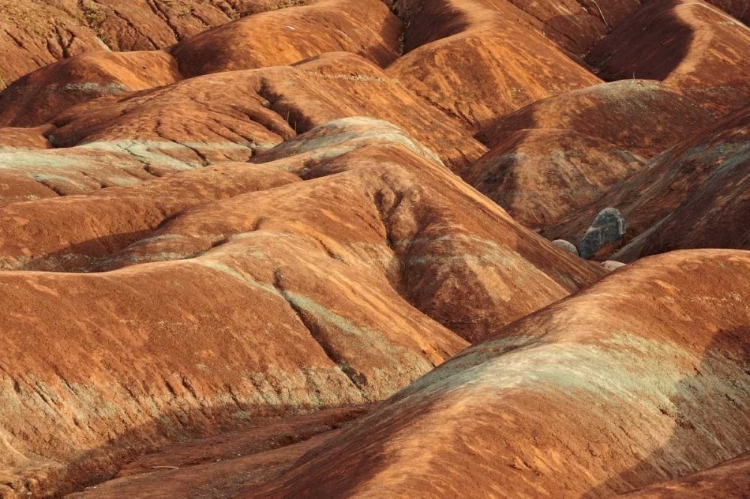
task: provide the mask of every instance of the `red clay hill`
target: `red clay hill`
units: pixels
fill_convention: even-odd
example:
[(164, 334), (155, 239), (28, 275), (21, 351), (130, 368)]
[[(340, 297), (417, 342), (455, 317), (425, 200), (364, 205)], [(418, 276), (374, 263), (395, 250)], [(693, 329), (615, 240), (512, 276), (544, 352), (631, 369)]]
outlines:
[(750, 110), (748, 13), (741, 2), (598, 0), (573, 1), (459, 0), (136, 0), (0, 0), (0, 359), (0, 498), (494, 497), (741, 497), (746, 494), (750, 428)]

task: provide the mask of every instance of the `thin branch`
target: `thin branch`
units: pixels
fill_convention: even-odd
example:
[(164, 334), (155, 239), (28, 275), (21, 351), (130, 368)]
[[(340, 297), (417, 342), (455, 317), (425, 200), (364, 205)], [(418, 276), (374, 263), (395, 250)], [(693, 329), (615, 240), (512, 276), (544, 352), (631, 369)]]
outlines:
[(596, 7), (599, 12), (601, 18), (605, 25), (611, 33), (612, 30), (613, 32), (612, 28), (607, 21), (601, 8), (596, 0), (592, 0), (592, 1)]

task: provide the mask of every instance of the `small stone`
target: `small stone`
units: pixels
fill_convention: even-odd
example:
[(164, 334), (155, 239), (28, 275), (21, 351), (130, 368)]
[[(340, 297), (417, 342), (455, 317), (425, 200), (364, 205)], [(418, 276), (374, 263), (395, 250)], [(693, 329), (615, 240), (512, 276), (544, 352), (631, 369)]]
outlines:
[(608, 260), (604, 262), (603, 261), (602, 266), (609, 271), (613, 271), (617, 269), (625, 266), (626, 264), (624, 263), (612, 260)]
[(551, 242), (558, 247), (576, 256), (580, 256), (578, 250), (575, 245), (566, 240), (558, 239)]

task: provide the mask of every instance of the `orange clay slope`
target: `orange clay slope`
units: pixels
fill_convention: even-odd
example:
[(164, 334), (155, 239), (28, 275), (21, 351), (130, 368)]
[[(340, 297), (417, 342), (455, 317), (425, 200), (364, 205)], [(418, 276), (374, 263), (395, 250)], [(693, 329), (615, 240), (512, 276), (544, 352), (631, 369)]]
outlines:
[(219, 165), (95, 193), (10, 204), (0, 208), (1, 226), (16, 232), (3, 237), (0, 254), (9, 268), (37, 268), (56, 272), (8, 271), (0, 273), (2, 307), (10, 312), (2, 319), (0, 438), (3, 473), (13, 477), (17, 493), (56, 494), (107, 476), (129, 459), (170, 442), (242, 427), (244, 421), (378, 400), (387, 397), (485, 335), (598, 279), (605, 271), (568, 254), (526, 230), (451, 173), (432, 152), (391, 125), (364, 118), (350, 118), (317, 128), (254, 159), (255, 165)]
[(580, 133), (609, 143), (618, 148), (649, 159), (690, 135), (699, 132), (713, 122), (712, 115), (697, 102), (666, 84), (647, 80), (623, 80), (593, 86), (540, 100), (495, 121), (477, 134), (477, 138), (490, 147), (496, 146), (513, 134), (526, 129), (563, 130)]
[(478, 134), (477, 138), (493, 148), (465, 172), (464, 177), (470, 184), (505, 208), (519, 222), (537, 230), (546, 229), (598, 200), (613, 186), (639, 171), (646, 161), (691, 134), (697, 133), (711, 123), (711, 114), (698, 103), (662, 83), (643, 80), (623, 80), (594, 86), (541, 100), (499, 119)]
[(670, 481), (659, 483), (654, 485), (626, 495), (626, 497), (633, 499), (670, 499), (675, 498), (696, 499), (708, 497), (721, 497), (727, 499), (740, 499), (746, 496), (750, 486), (750, 454), (746, 453), (736, 458), (727, 461), (712, 468)]
[[(195, 36), (164, 51), (122, 53), (98, 52), (75, 57), (43, 68), (17, 81), (0, 94), (0, 124), (14, 126), (33, 126), (40, 125), (72, 105), (106, 95), (120, 94), (166, 85), (182, 78), (212, 72), (286, 65), (328, 52), (344, 51), (359, 54), (385, 67), (398, 55), (401, 22), (378, 0), (360, 0), (352, 1), (328, 0), (316, 2), (309, 6), (299, 5), (293, 8), (258, 13)], [(319, 29), (324, 22), (330, 24), (329, 29)]]
[[(290, 4), (289, 0), (130, 0), (126, 2), (117, 0), (54, 1), (42, 0), (0, 0), (0, 53), (4, 55), (3, 66), (0, 70), (0, 91), (25, 74), (62, 59), (88, 52), (113, 51), (140, 51), (166, 48), (183, 39), (249, 14), (282, 8)], [(308, 2), (300, 0), (291, 3), (297, 5)]]
[(637, 78), (662, 80), (719, 115), (734, 111), (745, 105), (750, 97), (750, 69), (746, 63), (750, 56), (750, 28), (714, 6), (701, 0), (670, 0), (649, 3), (637, 11), (591, 51), (586, 58), (588, 63), (598, 68), (598, 75), (606, 80), (615, 80)]
[(506, 1), (458, 0), (439, 0), (424, 3), (410, 23), (405, 35), (405, 54), (389, 67), (388, 72), (434, 106), (461, 120), (469, 130), (478, 130), (488, 122), (541, 98), (571, 90), (589, 86), (600, 82), (592, 73), (572, 60), (556, 45), (541, 34), (536, 27), (537, 21)]
[(464, 175), (466, 181), (501, 206), (517, 221), (527, 227), (534, 229), (544, 228), (564, 218), (568, 214), (597, 200), (613, 185), (640, 169), (645, 162), (642, 158), (605, 141), (573, 131), (558, 129), (525, 129), (512, 134), (470, 167)]
[[(460, 171), (487, 150), (458, 126), (384, 74), (377, 66), (353, 54), (331, 53), (292, 67), (267, 68), (207, 75), (150, 91), (105, 97), (71, 108), (59, 115), (45, 128), (27, 132), (22, 142), (18, 129), (6, 138), (13, 147), (0, 150), (0, 177), (7, 187), (0, 194), (0, 201), (23, 199), (28, 196), (77, 194), (113, 185), (126, 185), (166, 173), (197, 168), (219, 161), (244, 161), (286, 139), (332, 120), (348, 116), (368, 115), (394, 122), (431, 148), (454, 170)], [(47, 145), (47, 149), (18, 148), (25, 142), (34, 145)], [(50, 149), (50, 145), (67, 146)]]
[[(625, 261), (631, 261), (640, 256), (677, 249), (722, 247), (749, 249), (750, 245), (747, 220), (748, 191), (747, 186), (750, 163), (748, 159), (748, 125), (750, 118), (750, 107), (746, 107), (671, 148), (655, 158), (639, 171), (613, 187), (592, 205), (573, 213), (561, 222), (542, 231), (547, 237), (568, 239), (576, 242), (600, 210), (610, 206), (619, 209), (627, 222), (627, 231), (620, 245), (629, 245), (616, 257)], [(611, 246), (597, 258), (605, 258), (617, 250), (619, 246)]]
[(469, 349), (394, 396), (347, 431), (305, 455), (293, 469), (266, 487), (246, 490), (240, 497), (529, 497), (609, 497), (706, 469), (750, 449), (750, 379), (748, 372), (750, 308), (745, 297), (750, 296), (750, 252), (734, 250), (692, 250), (649, 258), (620, 270), (582, 292), (497, 331), (494, 337)]
[[(698, 1), (340, 0), (56, 0), (1, 0), (0, 49), (6, 57), (0, 75), (13, 74), (0, 91), (0, 486), (0, 498), (231, 497), (606, 497), (700, 483), (727, 494), (741, 490), (742, 454), (750, 451), (748, 328), (750, 316), (748, 205), (745, 27), (717, 7)], [(633, 62), (651, 81), (618, 74)]]

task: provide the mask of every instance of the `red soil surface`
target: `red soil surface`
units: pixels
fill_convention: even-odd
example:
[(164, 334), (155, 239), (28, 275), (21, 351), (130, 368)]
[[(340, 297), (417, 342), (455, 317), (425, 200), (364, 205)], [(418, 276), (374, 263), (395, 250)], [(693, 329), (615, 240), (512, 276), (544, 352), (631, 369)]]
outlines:
[(606, 80), (638, 78), (655, 79), (668, 83), (716, 113), (723, 114), (744, 106), (750, 97), (750, 69), (746, 62), (750, 57), (750, 28), (709, 3), (699, 0), (670, 0), (649, 3), (635, 13), (589, 53), (586, 60), (598, 69), (598, 75)]
[[(48, 271), (3, 272), (5, 309), (16, 311), (2, 321), (6, 344), (2, 362), (6, 386), (2, 417), (12, 458), (2, 464), (18, 469), (30, 490), (56, 491), (110, 470), (129, 457), (181, 436), (199, 436), (250, 419), (383, 399), (485, 335), (596, 280), (604, 271), (564, 252), (513, 222), (502, 210), (461, 182), (433, 153), (390, 125), (368, 119), (349, 119), (318, 128), (253, 159), (256, 165), (223, 164), (89, 194), (6, 205), (2, 254), (5, 268)], [(56, 348), (23, 355), (53, 333)]]
[[(551, 0), (354, 0), (0, 0), (0, 373), (0, 499), (72, 497), (502, 497), (741, 496), (747, 491), (747, 454), (750, 448), (750, 250), (749, 34), (743, 4), (729, 1)], [(584, 253), (605, 263), (580, 259), (574, 250), (598, 212), (616, 208), (624, 218), (625, 236)]]
[(131, 0), (125, 2), (118, 0), (22, 0), (0, 0), (0, 51), (4, 56), (3, 67), (0, 71), (0, 90), (24, 74), (59, 60), (87, 52), (108, 51), (140, 51), (166, 48), (181, 40), (204, 31), (208, 28), (221, 25), (245, 15), (307, 3), (303, 0)]
[[(628, 232), (622, 244), (630, 244), (615, 257), (631, 262), (639, 256), (686, 248), (703, 248), (720, 247), (750, 249), (750, 234), (748, 224), (748, 178), (750, 174), (750, 158), (748, 148), (750, 107), (731, 115), (664, 152), (629, 178), (616, 185), (592, 205), (569, 216), (565, 221), (544, 230), (545, 235), (555, 238), (582, 233), (600, 209), (609, 206), (617, 207), (628, 221)], [(611, 247), (600, 258), (611, 255), (618, 247)]]
[(653, 257), (622, 269), (583, 292), (508, 326), (489, 340), (466, 351), (407, 388), (340, 435), (304, 456), (293, 469), (269, 486), (247, 492), (243, 497), (376, 497), (409, 496), (440, 497), (537, 497), (546, 495), (572, 497), (608, 497), (713, 466), (750, 449), (750, 377), (748, 373), (750, 308), (744, 298), (750, 295), (750, 253), (736, 250), (694, 250)]
[(682, 478), (657, 484), (626, 495), (629, 498), (652, 499), (665, 499), (678, 498), (695, 499), (707, 497), (720, 497), (728, 499), (740, 499), (747, 496), (747, 492), (750, 488), (750, 454), (743, 455), (720, 464), (710, 469), (692, 474)]
[(425, 3), (410, 23), (404, 37), (406, 54), (388, 68), (389, 74), (436, 107), (459, 119), (471, 130), (479, 130), (489, 122), (541, 98), (596, 84), (600, 81), (582, 66), (572, 60), (557, 46), (538, 31), (535, 20), (508, 2), (495, 0), (440, 0)]
[(642, 80), (624, 80), (616, 82), (598, 85), (538, 101), (498, 120), (480, 132), (476, 137), (491, 148), (505, 141), (509, 135), (525, 129), (559, 129), (572, 131), (605, 141), (621, 149), (649, 158), (665, 150), (687, 136), (696, 133), (712, 123), (711, 114), (693, 100), (682, 95), (669, 86), (657, 82)]
[(598, 200), (607, 190), (619, 181), (628, 177), (643, 166), (643, 158), (602, 140), (570, 130), (558, 129), (523, 129), (509, 136), (473, 165), (464, 175), (466, 181), (505, 209), (516, 221), (532, 229), (541, 229), (559, 221), (571, 213)]

